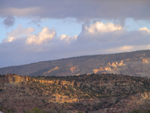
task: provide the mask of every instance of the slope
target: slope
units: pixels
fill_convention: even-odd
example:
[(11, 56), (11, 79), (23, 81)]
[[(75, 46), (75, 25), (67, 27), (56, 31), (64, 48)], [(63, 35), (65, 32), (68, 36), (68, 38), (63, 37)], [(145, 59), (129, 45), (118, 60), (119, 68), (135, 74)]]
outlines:
[(37, 75), (44, 76), (65, 76), (76, 75), (96, 73), (107, 73), (122, 74), (134, 76), (150, 77), (150, 50), (144, 50), (140, 51), (130, 52), (113, 54), (101, 55), (95, 55), (87, 56), (75, 57), (57, 60), (40, 62), (36, 63), (29, 64), (25, 65), (0, 68), (0, 74), (14, 73), (17, 74), (22, 75), (39, 76)]
[(91, 113), (95, 113), (100, 112), (104, 113), (117, 112), (126, 113), (131, 111), (134, 109), (142, 108), (143, 109), (148, 109), (150, 104), (149, 100), (150, 98), (150, 83), (149, 79), (121, 75), (105, 74), (98, 74), (86, 75), (67, 77), (33, 77), (14, 75), (7, 74), (0, 77), (0, 108), (4, 111), (10, 110), (15, 113), (23, 113), (34, 108), (42, 109), (47, 113), (56, 113), (56, 109), (61, 108), (63, 109), (65, 113), (77, 113), (80, 111)]

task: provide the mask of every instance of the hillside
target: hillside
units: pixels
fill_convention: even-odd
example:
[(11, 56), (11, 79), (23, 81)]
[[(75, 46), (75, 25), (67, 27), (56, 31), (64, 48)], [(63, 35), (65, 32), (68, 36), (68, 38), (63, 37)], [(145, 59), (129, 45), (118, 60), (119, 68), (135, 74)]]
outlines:
[(124, 113), (128, 113), (135, 109), (149, 109), (150, 103), (149, 101), (150, 97), (150, 83), (149, 79), (144, 78), (121, 75), (113, 74), (99, 74), (85, 75), (66, 77), (33, 77), (14, 75), (9, 74), (5, 75), (0, 75), (0, 110), (7, 112), (10, 111), (13, 113), (23, 113), (34, 108), (42, 109), (47, 113), (56, 113), (57, 110), (62, 110), (63, 112), (58, 113), (78, 113), (78, 111), (82, 111), (84, 113), (100, 113), (98, 112), (106, 113), (119, 112)]
[(0, 74), (14, 73), (17, 74), (21, 75), (38, 76), (64, 76), (77, 75), (97, 73), (108, 73), (121, 74), (134, 76), (149, 77), (150, 77), (150, 50), (142, 50), (144, 51), (140, 51), (121, 53), (115, 54), (101, 55), (85, 56), (70, 58), (57, 60), (51, 61), (47, 61), (29, 64), (25, 65), (0, 68)]

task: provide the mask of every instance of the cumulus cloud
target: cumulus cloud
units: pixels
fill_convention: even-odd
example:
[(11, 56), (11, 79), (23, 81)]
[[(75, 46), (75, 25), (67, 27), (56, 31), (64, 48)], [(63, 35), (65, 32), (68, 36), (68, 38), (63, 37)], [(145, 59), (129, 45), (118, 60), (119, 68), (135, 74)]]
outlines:
[(123, 28), (119, 25), (116, 25), (112, 23), (107, 23), (105, 24), (101, 22), (97, 22), (93, 24), (88, 26), (83, 26), (83, 30), (86, 32), (91, 34), (102, 33), (114, 32), (115, 31), (120, 30)]
[(35, 30), (34, 29), (34, 28), (31, 27), (27, 28), (22, 28), (22, 26), (20, 25), (16, 28), (18, 29), (13, 30), (9, 33), (7, 33), (7, 34), (8, 37), (2, 41), (5, 42), (11, 42), (17, 39), (18, 38), (25, 36), (26, 36)]
[(63, 34), (58, 37), (60, 41), (64, 41), (69, 44), (72, 42), (76, 41), (77, 39), (77, 35), (75, 35), (72, 37), (65, 34)]
[(56, 33), (54, 29), (50, 30), (46, 27), (44, 27), (40, 33), (36, 35), (33, 35), (31, 34), (27, 36), (26, 44), (38, 44), (39, 45), (43, 43), (44, 42), (46, 42), (53, 39), (55, 37)]
[[(112, 40), (115, 40), (113, 39), (118, 37), (117, 36), (121, 35), (124, 29), (123, 30), (122, 26), (113, 24), (114, 23), (105, 23), (105, 24), (101, 22), (95, 22), (94, 24), (88, 25), (83, 25), (82, 27), (82, 31), (79, 36), (78, 41), (84, 42), (85, 41), (91, 41), (89, 42), (98, 41), (99, 43), (103, 43), (107, 42), (106, 43)], [(114, 36), (114, 38), (111, 37)]]
[(150, 33), (150, 30), (146, 27), (142, 27), (144, 28), (140, 28), (139, 31), (144, 31), (142, 32)]
[(107, 49), (108, 52), (113, 53), (115, 50), (116, 53), (120, 52), (129, 51), (135, 50), (133, 48), (133, 46), (122, 46), (120, 47)]
[(3, 40), (3, 42), (12, 42), (13, 40), (17, 40), (15, 39), (17, 38), (10, 36), (9, 37)]
[(3, 23), (8, 27), (12, 26), (15, 22), (15, 18), (12, 16), (8, 16), (4, 19)]

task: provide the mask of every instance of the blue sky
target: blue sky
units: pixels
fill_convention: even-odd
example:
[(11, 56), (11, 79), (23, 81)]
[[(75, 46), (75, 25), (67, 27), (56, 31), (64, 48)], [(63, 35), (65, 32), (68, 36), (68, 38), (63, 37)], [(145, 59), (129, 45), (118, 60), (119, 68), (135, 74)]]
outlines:
[(31, 0), (16, 0), (12, 1), (6, 0), (1, 0), (0, 3), (0, 60), (0, 67), (4, 67), (8, 66), (19, 65), (48, 60), (52, 60), (71, 57), (84, 55), (105, 54), (122, 52), (139, 50), (148, 49), (150, 48), (150, 17), (149, 13), (150, 9), (150, 0), (128, 0), (124, 1), (116, 0), (115, 1), (109, 0), (75, 0), (77, 1), (69, 0)]

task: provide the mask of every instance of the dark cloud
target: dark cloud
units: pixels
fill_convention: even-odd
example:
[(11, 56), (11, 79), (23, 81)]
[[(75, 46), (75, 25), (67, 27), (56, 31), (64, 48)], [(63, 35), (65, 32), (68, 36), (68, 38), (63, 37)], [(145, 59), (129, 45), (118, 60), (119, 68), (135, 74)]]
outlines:
[(4, 19), (3, 23), (8, 27), (12, 26), (15, 22), (15, 18), (12, 16), (8, 16)]
[(150, 10), (150, 1), (148, 0), (54, 0), (32, 0), (32, 3), (30, 0), (20, 1), (16, 0), (12, 1), (6, 0), (1, 4), (0, 5), (0, 14), (4, 16), (6, 15), (25, 16), (38, 16), (44, 18), (67, 18), (69, 17), (76, 18), (79, 20), (84, 20), (96, 18), (113, 19), (117, 19), (122, 21), (123, 19), (128, 18), (132, 18), (141, 20), (149, 20), (150, 18), (149, 12)]

